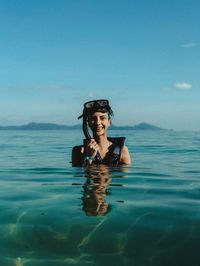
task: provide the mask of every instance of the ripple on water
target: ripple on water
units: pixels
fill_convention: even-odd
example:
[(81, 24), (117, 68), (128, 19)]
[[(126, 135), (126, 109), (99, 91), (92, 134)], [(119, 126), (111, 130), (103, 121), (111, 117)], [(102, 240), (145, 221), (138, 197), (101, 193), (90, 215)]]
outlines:
[[(97, 265), (133, 265), (166, 266), (170, 265), (197, 266), (200, 259), (199, 251), (200, 239), (200, 213), (199, 208), (200, 196), (199, 161), (198, 134), (187, 134), (172, 132), (159, 133), (129, 132), (127, 138), (133, 158), (133, 165), (129, 167), (121, 167), (111, 168), (104, 166), (92, 167), (88, 169), (81, 168), (72, 168), (69, 163), (71, 147), (75, 144), (71, 133), (65, 132), (32, 132), (15, 133), (12, 140), (12, 133), (2, 133), (1, 144), (8, 142), (8, 146), (2, 145), (0, 160), (2, 164), (0, 171), (0, 248), (1, 252), (0, 265), (5, 266), (22, 266)], [(66, 146), (66, 157), (62, 154)], [(76, 134), (78, 140), (80, 136)]]

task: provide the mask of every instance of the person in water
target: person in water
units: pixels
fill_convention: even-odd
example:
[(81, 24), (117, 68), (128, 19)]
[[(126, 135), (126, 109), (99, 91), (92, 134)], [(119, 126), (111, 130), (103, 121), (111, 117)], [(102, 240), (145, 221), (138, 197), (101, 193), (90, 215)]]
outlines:
[[(85, 103), (84, 105), (83, 114), (78, 118), (83, 118), (83, 130), (86, 136), (86, 138), (83, 145), (73, 147), (72, 152), (72, 166), (78, 166), (96, 164), (117, 165), (126, 164), (130, 164), (131, 160), (128, 148), (124, 145), (125, 137), (118, 137), (112, 138), (107, 136), (107, 131), (111, 123), (111, 117), (113, 116), (113, 112), (109, 104), (109, 100), (94, 100)], [(88, 133), (87, 125), (88, 123), (94, 137), (90, 137)]]

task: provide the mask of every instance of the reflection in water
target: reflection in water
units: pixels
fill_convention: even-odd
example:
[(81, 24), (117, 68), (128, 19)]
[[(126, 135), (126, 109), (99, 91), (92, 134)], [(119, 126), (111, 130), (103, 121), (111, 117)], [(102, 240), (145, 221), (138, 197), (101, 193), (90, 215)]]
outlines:
[[(88, 216), (101, 216), (105, 215), (109, 212), (110, 212), (112, 208), (111, 204), (107, 203), (106, 200), (107, 195), (109, 195), (109, 186), (111, 182), (111, 169), (112, 171), (116, 168), (112, 168), (112, 169), (107, 166), (102, 164), (103, 165), (88, 166), (85, 170), (86, 183), (83, 186), (82, 208)], [(117, 167), (117, 171), (119, 171), (123, 172), (127, 171), (127, 168)]]
[(109, 170), (109, 168), (105, 165), (101, 165), (93, 167), (88, 167), (85, 172), (86, 181), (84, 185), (83, 186), (83, 195), (82, 200), (83, 208), (82, 208), (88, 216), (99, 216), (106, 215), (111, 209), (111, 205), (106, 202), (106, 197), (109, 193), (108, 188), (111, 181)]

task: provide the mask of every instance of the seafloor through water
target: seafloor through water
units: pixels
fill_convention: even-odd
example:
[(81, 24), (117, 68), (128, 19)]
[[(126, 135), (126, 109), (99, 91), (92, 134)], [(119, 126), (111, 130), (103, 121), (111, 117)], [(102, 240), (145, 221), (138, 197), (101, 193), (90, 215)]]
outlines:
[(71, 167), (70, 160), (71, 148), (80, 141), (81, 135), (76, 131), (30, 132), (2, 131), (0, 142), (1, 151), (0, 160), (0, 266), (44, 266), (85, 265), (170, 266), (200, 266), (200, 260), (200, 157), (200, 136), (198, 132), (116, 132), (111, 134), (127, 135), (127, 142), (133, 161), (132, 166), (110, 168), (102, 165), (88, 168)]

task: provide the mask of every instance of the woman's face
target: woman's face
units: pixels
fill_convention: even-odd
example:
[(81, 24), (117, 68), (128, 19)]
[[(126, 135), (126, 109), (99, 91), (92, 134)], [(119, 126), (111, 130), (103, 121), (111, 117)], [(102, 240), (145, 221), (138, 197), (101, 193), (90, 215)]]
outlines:
[(96, 112), (89, 116), (89, 125), (92, 130), (94, 135), (98, 136), (102, 135), (107, 132), (107, 130), (110, 125), (110, 119), (108, 117), (108, 113)]

